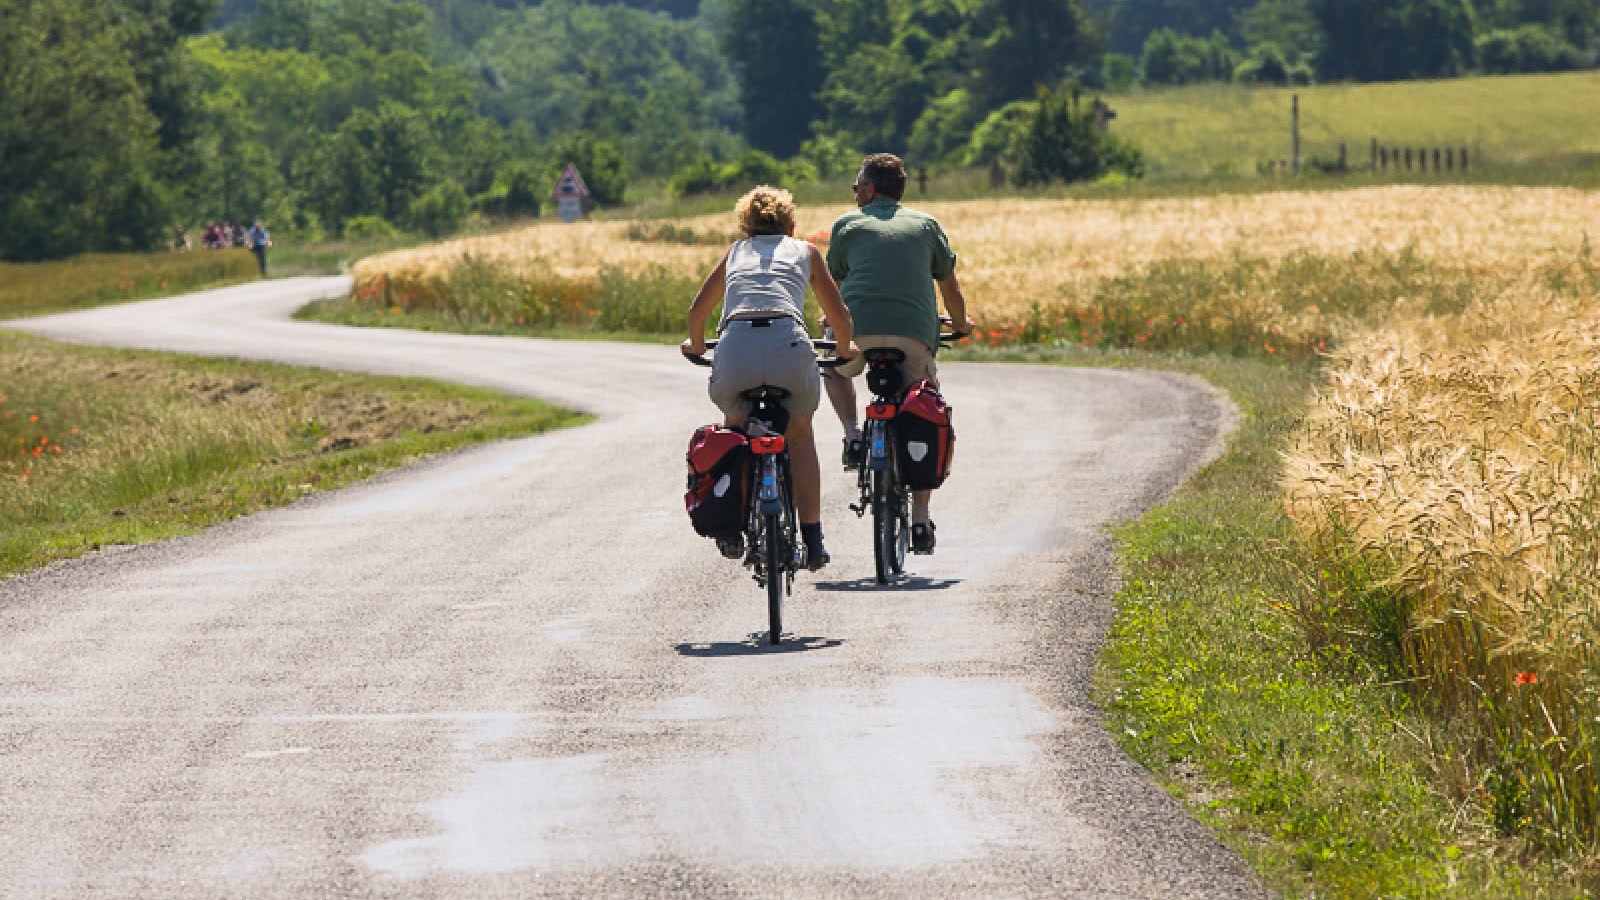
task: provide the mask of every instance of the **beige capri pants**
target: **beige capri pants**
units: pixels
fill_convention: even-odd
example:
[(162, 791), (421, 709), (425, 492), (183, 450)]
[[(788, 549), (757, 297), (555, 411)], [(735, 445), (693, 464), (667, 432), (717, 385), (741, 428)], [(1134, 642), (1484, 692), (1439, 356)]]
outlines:
[(821, 386), (816, 354), (803, 324), (789, 315), (763, 319), (735, 319), (730, 321), (720, 336), (713, 359), (713, 367), (708, 392), (711, 400), (725, 415), (741, 419), (748, 416), (754, 404), (740, 397), (741, 392), (763, 385), (782, 388), (791, 395), (784, 405), (791, 415), (813, 415), (819, 406)]

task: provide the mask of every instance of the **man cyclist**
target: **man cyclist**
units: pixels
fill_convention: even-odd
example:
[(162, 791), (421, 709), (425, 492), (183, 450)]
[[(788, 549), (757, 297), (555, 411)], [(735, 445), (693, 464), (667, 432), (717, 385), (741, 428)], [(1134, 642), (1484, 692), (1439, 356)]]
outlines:
[[(954, 324), (953, 330), (965, 336), (973, 327), (955, 271), (956, 257), (940, 224), (931, 216), (900, 205), (909, 176), (900, 158), (886, 153), (866, 156), (853, 185), (857, 211), (843, 214), (833, 225), (826, 261), (854, 321), (856, 345), (862, 350), (891, 347), (906, 353), (903, 369), (908, 384), (925, 379), (937, 385), (936, 353), (940, 325), (935, 285)], [(836, 369), (827, 370), (823, 379), (828, 396), (845, 430), (843, 462), (847, 469), (863, 465), (865, 455), (853, 379), (865, 370), (864, 354)], [(936, 542), (930, 511), (931, 490), (913, 493), (912, 550), (931, 554)]]

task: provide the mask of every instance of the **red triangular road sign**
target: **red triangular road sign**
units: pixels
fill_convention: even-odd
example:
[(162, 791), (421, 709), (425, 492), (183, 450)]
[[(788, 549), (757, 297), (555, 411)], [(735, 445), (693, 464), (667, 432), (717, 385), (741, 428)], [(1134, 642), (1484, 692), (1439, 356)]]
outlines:
[(552, 195), (553, 199), (572, 198), (583, 199), (590, 197), (590, 192), (577, 169), (573, 164), (569, 163), (564, 168)]

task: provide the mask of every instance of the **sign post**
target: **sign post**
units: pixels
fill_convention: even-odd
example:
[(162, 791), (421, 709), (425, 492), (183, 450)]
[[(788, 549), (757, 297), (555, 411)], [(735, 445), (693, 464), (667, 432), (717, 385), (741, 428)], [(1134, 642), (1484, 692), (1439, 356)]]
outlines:
[(584, 201), (591, 196), (590, 192), (574, 164), (568, 163), (564, 168), (552, 194), (553, 199), (557, 201), (559, 214), (563, 222), (571, 223), (582, 218)]

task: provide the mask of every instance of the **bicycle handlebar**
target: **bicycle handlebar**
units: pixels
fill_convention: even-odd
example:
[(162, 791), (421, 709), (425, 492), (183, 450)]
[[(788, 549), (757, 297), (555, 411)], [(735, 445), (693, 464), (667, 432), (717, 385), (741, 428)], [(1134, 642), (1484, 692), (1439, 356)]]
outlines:
[[(815, 351), (835, 351), (838, 345), (836, 341), (830, 340), (814, 340), (810, 341)], [(684, 353), (685, 358), (692, 363), (699, 366), (710, 367), (713, 363), (703, 355), (697, 355)], [(818, 368), (836, 368), (845, 364), (848, 360), (836, 358), (832, 359), (818, 360)], [(708, 351), (715, 350), (720, 342), (716, 340), (708, 340), (705, 345)]]

